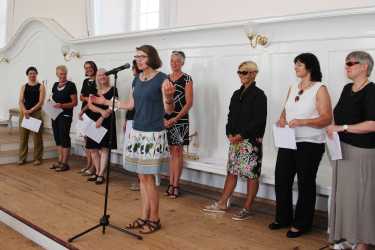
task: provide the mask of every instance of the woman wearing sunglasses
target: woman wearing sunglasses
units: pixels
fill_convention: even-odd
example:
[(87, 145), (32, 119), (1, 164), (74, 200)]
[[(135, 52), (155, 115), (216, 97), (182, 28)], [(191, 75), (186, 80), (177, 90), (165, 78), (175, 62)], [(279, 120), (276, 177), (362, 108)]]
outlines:
[[(287, 238), (293, 238), (298, 237), (311, 230), (315, 208), (316, 196), (316, 177), (319, 165), (325, 150), (325, 133), (324, 128), (330, 124), (332, 120), (332, 111), (330, 98), (327, 89), (323, 83), (321, 83), (322, 75), (319, 62), (316, 56), (310, 53), (304, 53), (297, 56), (294, 60), (296, 76), (300, 79), (299, 83), (292, 86), (289, 89), (285, 107), (277, 124), (280, 127), (288, 126), (295, 129), (297, 146), (297, 150), (283, 148), (279, 148), (277, 158), (275, 172), (276, 212), (275, 221), (268, 226), (272, 231), (286, 227), (291, 227), (287, 233)], [(294, 178), (297, 173), (298, 181), (298, 198), (296, 206), (295, 213), (293, 213), (293, 186)]]
[(368, 79), (372, 71), (374, 62), (372, 57), (368, 53), (361, 51), (356, 51), (350, 53), (346, 58), (346, 76), (354, 82), (345, 85), (334, 111), (334, 124), (327, 128), (328, 135), (331, 136), (333, 132), (338, 132), (340, 137), (343, 159), (335, 162), (333, 169), (333, 173), (330, 218), (330, 241), (335, 241), (344, 239), (351, 243), (356, 244), (356, 250), (367, 250), (370, 244), (375, 246), (375, 198), (374, 194), (375, 186), (375, 84)]
[(229, 200), (237, 184), (238, 176), (247, 181), (247, 196), (243, 208), (231, 219), (239, 221), (248, 219), (252, 215), (251, 208), (259, 187), (259, 178), (261, 173), (262, 153), (262, 139), (265, 131), (267, 112), (267, 99), (263, 91), (257, 87), (255, 81), (258, 71), (257, 65), (251, 61), (247, 61), (240, 64), (237, 72), (241, 82), (242, 86), (233, 93), (230, 103), (227, 123), (226, 128), (226, 134), (230, 143), (227, 167), (227, 175), (223, 192), (219, 201), (213, 203), (205, 207), (202, 211), (214, 213), (224, 213), (227, 209), (229, 205)]

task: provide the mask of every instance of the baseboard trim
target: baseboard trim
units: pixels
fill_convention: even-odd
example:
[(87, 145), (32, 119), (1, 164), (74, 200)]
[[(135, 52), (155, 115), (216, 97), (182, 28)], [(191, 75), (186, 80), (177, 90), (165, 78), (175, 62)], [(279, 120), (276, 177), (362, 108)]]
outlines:
[(42, 247), (46, 249), (57, 250), (80, 250), (69, 243), (54, 235), (48, 232), (40, 227), (20, 216), (5, 208), (0, 206), (0, 221), (34, 242)]

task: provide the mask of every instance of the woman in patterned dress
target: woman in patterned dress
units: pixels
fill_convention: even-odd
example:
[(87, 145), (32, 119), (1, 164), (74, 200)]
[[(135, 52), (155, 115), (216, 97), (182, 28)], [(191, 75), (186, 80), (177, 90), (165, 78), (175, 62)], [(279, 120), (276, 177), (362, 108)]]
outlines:
[(236, 90), (233, 94), (230, 102), (228, 120), (226, 127), (226, 133), (230, 143), (227, 170), (227, 175), (223, 192), (219, 201), (205, 207), (202, 211), (216, 213), (225, 212), (228, 207), (230, 197), (234, 191), (239, 176), (247, 181), (247, 196), (242, 210), (231, 218), (234, 220), (243, 220), (248, 219), (251, 215), (251, 208), (259, 187), (259, 178), (261, 173), (262, 153), (262, 139), (265, 131), (267, 112), (267, 99), (263, 91), (257, 87), (255, 81), (258, 71), (257, 65), (251, 61), (245, 61), (239, 65), (237, 73), (240, 79), (242, 85), (240, 89)]
[[(133, 125), (125, 153), (125, 164), (124, 168), (128, 171), (137, 173), (140, 181), (141, 204), (142, 204), (140, 217), (136, 219), (126, 227), (129, 229), (140, 229), (140, 233), (145, 234), (153, 233), (161, 229), (161, 224), (159, 214), (159, 194), (156, 186), (155, 175), (165, 171), (168, 154), (167, 134), (164, 125), (164, 113), (173, 113), (174, 107), (173, 98), (175, 90), (174, 86), (168, 81), (167, 75), (157, 70), (163, 65), (157, 51), (152, 45), (144, 45), (137, 48), (135, 57), (138, 68), (143, 72), (134, 78), (130, 95), (128, 101), (116, 101), (116, 107), (120, 109), (135, 110)], [(99, 97), (93, 97), (93, 102), (97, 103), (110, 105), (112, 101)]]
[(168, 142), (170, 150), (169, 175), (170, 183), (164, 195), (174, 198), (179, 197), (179, 181), (182, 173), (183, 163), (183, 146), (189, 144), (189, 117), (188, 113), (193, 103), (193, 82), (191, 76), (181, 71), (185, 61), (185, 54), (181, 51), (173, 51), (170, 60), (170, 64), (172, 72), (168, 77), (175, 87), (176, 91), (174, 95), (174, 101), (175, 109), (173, 113), (165, 116), (165, 126), (167, 129)]

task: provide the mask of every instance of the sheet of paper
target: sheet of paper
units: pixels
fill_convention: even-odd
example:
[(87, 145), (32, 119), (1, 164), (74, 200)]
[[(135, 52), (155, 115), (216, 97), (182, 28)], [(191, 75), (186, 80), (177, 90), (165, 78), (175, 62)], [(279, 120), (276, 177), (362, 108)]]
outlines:
[(88, 127), (87, 127), (85, 131), (85, 135), (92, 139), (93, 140), (98, 143), (100, 143), (107, 132), (107, 129), (103, 127), (96, 128), (96, 123), (92, 121)]
[(39, 130), (41, 126), (42, 121), (38, 119), (31, 117), (28, 118), (30, 119), (23, 118), (21, 125), (22, 127), (37, 133)]
[(332, 138), (329, 138), (327, 134), (326, 135), (326, 142), (328, 150), (331, 160), (336, 160), (343, 159), (342, 154), (340, 140), (339, 136), (337, 132), (334, 132)]
[(76, 122), (76, 127), (77, 131), (80, 135), (84, 136), (86, 132), (86, 130), (88, 127), (93, 121), (85, 114), (82, 115), (82, 120), (78, 119), (77, 124)]
[(292, 128), (290, 128), (287, 126), (283, 128), (279, 127), (275, 124), (274, 123), (273, 128), (274, 142), (276, 147), (280, 148), (297, 149), (295, 135), (295, 130)]
[(59, 108), (55, 108), (54, 105), (56, 104), (53, 100), (49, 100), (43, 105), (43, 109), (47, 114), (47, 115), (51, 117), (51, 119), (55, 120), (62, 111), (63, 113), (63, 109)]

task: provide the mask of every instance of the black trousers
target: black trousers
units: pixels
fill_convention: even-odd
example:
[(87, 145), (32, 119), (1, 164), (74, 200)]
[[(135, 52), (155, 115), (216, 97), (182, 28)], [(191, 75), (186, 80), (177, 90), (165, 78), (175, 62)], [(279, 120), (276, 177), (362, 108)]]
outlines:
[[(276, 222), (286, 226), (287, 225), (291, 225), (300, 230), (307, 230), (311, 229), (312, 225), (315, 208), (316, 198), (316, 177), (319, 165), (325, 150), (325, 145), (321, 144), (306, 142), (297, 143), (297, 150), (280, 148), (278, 152), (275, 173), (276, 212)], [(293, 201), (292, 190), (294, 178), (297, 173), (298, 185), (298, 197), (294, 217), (293, 214)]]
[(56, 145), (65, 148), (70, 148), (71, 146), (70, 130), (72, 121), (72, 117), (68, 116), (63, 116), (65, 115), (61, 114), (55, 119), (57, 120), (52, 120), (52, 126), (54, 138)]

